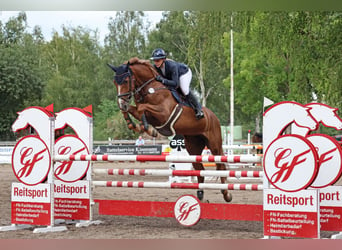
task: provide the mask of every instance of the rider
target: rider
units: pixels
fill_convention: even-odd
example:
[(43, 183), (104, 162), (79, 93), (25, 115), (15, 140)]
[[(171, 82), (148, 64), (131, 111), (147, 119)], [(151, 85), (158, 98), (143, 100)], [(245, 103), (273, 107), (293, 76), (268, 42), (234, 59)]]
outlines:
[(195, 111), (195, 115), (198, 120), (204, 117), (201, 105), (193, 94), (190, 90), (190, 84), (192, 77), (192, 73), (190, 68), (186, 65), (182, 63), (176, 62), (170, 59), (166, 59), (166, 54), (164, 50), (160, 48), (156, 48), (152, 53), (152, 57), (151, 58), (154, 62), (154, 66), (160, 75), (156, 75), (156, 80), (162, 82), (164, 85), (172, 87), (176, 89), (176, 88), (180, 87), (186, 99), (190, 104)]

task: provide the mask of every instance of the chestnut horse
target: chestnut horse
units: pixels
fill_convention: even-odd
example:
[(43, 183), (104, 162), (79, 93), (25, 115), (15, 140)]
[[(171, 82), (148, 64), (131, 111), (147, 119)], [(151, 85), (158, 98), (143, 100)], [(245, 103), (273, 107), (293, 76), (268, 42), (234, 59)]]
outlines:
[[(135, 57), (120, 66), (107, 65), (115, 72), (114, 83), (117, 89), (118, 105), (126, 120), (129, 128), (139, 132), (143, 131), (154, 137), (158, 135), (158, 132), (163, 135), (168, 136), (179, 134), (184, 136), (186, 150), (191, 155), (201, 155), (203, 149), (207, 146), (211, 151), (213, 155), (223, 155), (221, 131), (220, 122), (214, 113), (207, 108), (203, 107), (204, 118), (197, 120), (193, 109), (184, 105), (179, 105), (168, 88), (154, 79), (158, 74), (152, 65), (148, 60), (141, 60)], [(232, 199), (232, 194), (226, 190), (221, 190), (225, 201), (230, 202)], [(204, 170), (202, 163), (193, 163), (194, 170)], [(226, 170), (225, 164), (216, 164), (216, 170)], [(130, 113), (134, 118), (141, 122), (140, 126), (134, 124), (129, 115)], [(203, 190), (197, 190), (197, 196), (201, 201), (203, 198)], [(204, 177), (197, 177), (199, 183), (204, 183)], [(133, 96), (134, 100), (136, 106), (130, 105), (130, 101)], [(225, 183), (227, 178), (221, 177), (221, 182)]]

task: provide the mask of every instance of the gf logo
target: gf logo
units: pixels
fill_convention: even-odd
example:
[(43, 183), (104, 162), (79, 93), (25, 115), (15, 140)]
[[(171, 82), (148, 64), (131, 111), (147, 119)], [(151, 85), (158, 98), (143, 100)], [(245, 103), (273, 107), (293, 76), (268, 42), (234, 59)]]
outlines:
[(184, 202), (180, 204), (179, 210), (180, 214), (177, 218), (178, 221), (184, 221), (188, 218), (190, 213), (195, 210), (196, 210), (196, 207), (200, 204), (194, 204), (190, 205), (188, 202)]
[(36, 153), (31, 157), (31, 156), (33, 152), (33, 148), (32, 147), (26, 148), (28, 147), (23, 147), (20, 153), (21, 154), (20, 161), (23, 167), (17, 172), (17, 174), (19, 178), (26, 177), (30, 175), (36, 163), (43, 159), (44, 157), (43, 153), (48, 149), (46, 148), (45, 148), (40, 151)]
[(20, 139), (16, 145), (13, 151), (12, 158), (12, 168), (15, 175), (18, 180), (24, 184), (29, 185), (37, 185), (45, 180), (50, 170), (51, 164), (51, 157), (48, 148), (41, 138), (37, 136), (29, 135), (31, 136), (26, 136)]
[(316, 177), (318, 172), (318, 155), (314, 146), (309, 140), (304, 137), (297, 135), (286, 135), (276, 138), (268, 147), (264, 155), (263, 163), (265, 175), (270, 183), (277, 188), (283, 191), (293, 192), (301, 190), (309, 187)]
[[(57, 176), (61, 175), (66, 174), (69, 172), (71, 167), (74, 162), (75, 161), (63, 161), (60, 165), (55, 168), (55, 175)], [(83, 152), (81, 151), (86, 151), (86, 147), (82, 147), (81, 149), (74, 151), (76, 152), (71, 152), (71, 147), (69, 146), (62, 146), (58, 149), (58, 153), (59, 155), (78, 154)]]
[(199, 200), (195, 197), (191, 195), (182, 195), (176, 202), (174, 208), (174, 215), (176, 219), (181, 225), (186, 226), (191, 226), (196, 224), (200, 219), (201, 213), (201, 209)]
[[(280, 165), (280, 161), (290, 157), (292, 149), (288, 148), (286, 149), (280, 149), (276, 151), (275, 160), (275, 167), (279, 169), (272, 177), (272, 179), (271, 177), (272, 183), (283, 182), (287, 181), (291, 175), (295, 167), (300, 165), (301, 163), (305, 162), (306, 158), (304, 158), (304, 155), (308, 154), (310, 151), (310, 149), (298, 154), (298, 155), (293, 156), (291, 163), (288, 161), (287, 163), (286, 161)], [(279, 153), (277, 152), (280, 151)]]
[[(54, 173), (57, 179), (69, 183), (77, 181), (83, 179), (87, 172), (90, 165), (90, 161), (62, 161), (60, 162), (56, 162), (54, 166)], [(66, 155), (89, 154), (88, 148), (84, 142), (78, 137), (74, 135), (65, 135), (57, 139), (55, 145), (55, 151), (59, 155)]]

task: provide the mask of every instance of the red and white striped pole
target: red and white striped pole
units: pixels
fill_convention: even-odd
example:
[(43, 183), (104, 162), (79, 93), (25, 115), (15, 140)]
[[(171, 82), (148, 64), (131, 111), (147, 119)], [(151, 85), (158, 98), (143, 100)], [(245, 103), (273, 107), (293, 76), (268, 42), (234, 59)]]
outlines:
[(135, 176), (191, 176), (214, 177), (234, 177), (238, 178), (242, 177), (259, 178), (263, 177), (263, 171), (243, 171), (223, 170), (219, 171), (215, 170), (168, 170), (146, 169), (93, 169), (93, 173), (98, 174), (116, 175)]
[(263, 190), (263, 184), (229, 184), (207, 183), (181, 183), (159, 182), (152, 182), (130, 181), (92, 181), (93, 185), (99, 187), (113, 187), (136, 188), (155, 188), (178, 189), (200, 189), (223, 190), (242, 190), (255, 191), (259, 191)]
[(55, 161), (115, 161), (119, 161), (144, 162), (148, 161), (161, 162), (168, 162), (191, 163), (209, 162), (222, 163), (257, 163), (261, 162), (261, 156), (255, 155), (230, 155), (226, 156), (204, 155), (191, 155), (187, 156), (181, 155), (55, 155), (54, 158)]

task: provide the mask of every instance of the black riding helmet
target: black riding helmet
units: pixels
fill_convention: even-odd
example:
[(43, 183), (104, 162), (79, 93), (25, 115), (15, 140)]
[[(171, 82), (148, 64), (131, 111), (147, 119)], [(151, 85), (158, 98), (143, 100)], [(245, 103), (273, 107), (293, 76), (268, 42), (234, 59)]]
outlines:
[(160, 48), (155, 49), (152, 53), (152, 57), (149, 59), (153, 60), (164, 59), (166, 58), (166, 54), (164, 50)]

